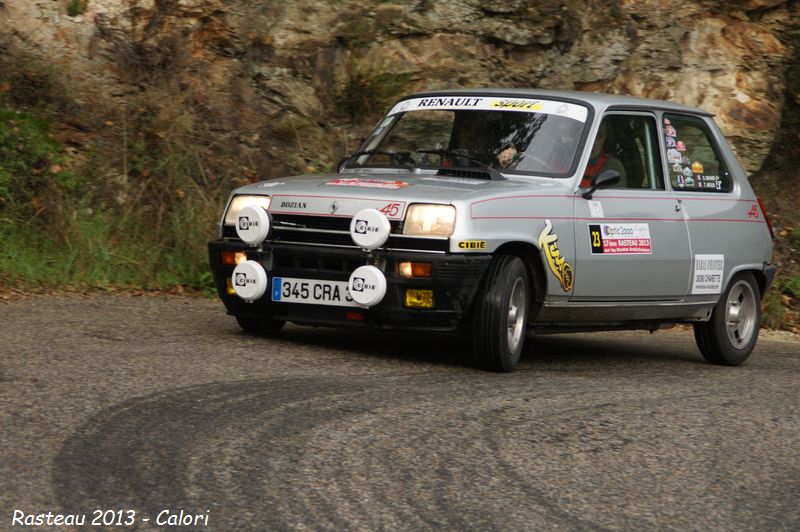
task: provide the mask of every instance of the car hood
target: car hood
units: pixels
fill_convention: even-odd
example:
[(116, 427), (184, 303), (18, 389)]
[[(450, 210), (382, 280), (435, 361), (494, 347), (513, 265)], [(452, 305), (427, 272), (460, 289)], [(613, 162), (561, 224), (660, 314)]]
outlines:
[[(475, 200), (521, 193), (532, 194), (570, 193), (570, 180), (526, 177), (522, 178), (510, 177), (505, 180), (490, 180), (436, 175), (432, 172), (377, 171), (365, 172), (346, 171), (338, 174), (306, 175), (276, 179), (248, 185), (236, 190), (234, 194), (252, 194), (271, 195), (274, 199), (300, 197), (327, 199), (352, 199), (392, 201), (401, 201), (405, 203), (453, 203), (459, 200)], [(274, 201), (271, 210), (280, 205)]]

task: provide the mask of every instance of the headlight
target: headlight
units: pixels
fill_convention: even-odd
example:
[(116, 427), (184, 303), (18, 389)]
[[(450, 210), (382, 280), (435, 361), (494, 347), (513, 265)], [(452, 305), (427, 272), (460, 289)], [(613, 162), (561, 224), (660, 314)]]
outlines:
[(454, 206), (444, 205), (414, 204), (409, 207), (406, 216), (403, 231), (404, 235), (433, 236), (443, 236), (448, 237), (453, 233), (456, 213)]
[(267, 210), (270, 204), (270, 196), (238, 195), (233, 198), (227, 211), (224, 220), (224, 225), (235, 225), (238, 213), (244, 207), (248, 205), (254, 205), (259, 206)]

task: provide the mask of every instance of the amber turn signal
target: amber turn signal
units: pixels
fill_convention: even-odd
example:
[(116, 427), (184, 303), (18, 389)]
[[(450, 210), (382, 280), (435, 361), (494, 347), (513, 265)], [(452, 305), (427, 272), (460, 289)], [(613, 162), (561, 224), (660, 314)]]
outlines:
[(232, 284), (232, 280), (229, 276), (226, 280), (226, 293), (229, 295), (235, 295), (235, 291)]
[(434, 305), (433, 290), (411, 289), (407, 289), (405, 292), (405, 306), (408, 308), (433, 308)]
[(398, 263), (397, 273), (402, 277), (410, 278), (415, 277), (421, 277), (428, 278), (432, 276), (432, 263), (425, 263), (405, 261)]
[(247, 259), (245, 252), (223, 251), (220, 254), (220, 260), (223, 265), (234, 266), (239, 264)]

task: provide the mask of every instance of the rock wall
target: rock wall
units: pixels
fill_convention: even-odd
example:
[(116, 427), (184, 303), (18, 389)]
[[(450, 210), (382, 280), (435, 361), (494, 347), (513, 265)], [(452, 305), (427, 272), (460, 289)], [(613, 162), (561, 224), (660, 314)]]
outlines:
[(0, 39), (48, 59), (79, 84), (85, 103), (152, 96), (172, 119), (188, 106), (200, 113), (203, 124), (269, 177), (330, 163), (353, 148), (391, 100), (406, 92), (435, 88), (487, 86), (549, 88), (600, 91), (667, 99), (712, 110), (748, 170), (757, 171), (764, 164), (779, 129), (785, 96), (800, 98), (785, 82), (800, 14), (797, 1), (745, 0), (740, 2), (665, 0), (569, 0), (565, 1), (481, 0), (341, 1), (301, 0), (292, 2), (239, 0), (0, 0)]

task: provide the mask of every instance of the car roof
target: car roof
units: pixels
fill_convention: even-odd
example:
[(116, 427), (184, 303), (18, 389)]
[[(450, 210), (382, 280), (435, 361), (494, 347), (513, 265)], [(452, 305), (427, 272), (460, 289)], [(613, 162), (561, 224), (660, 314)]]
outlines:
[(459, 95), (507, 97), (522, 97), (561, 100), (587, 104), (598, 110), (645, 108), (688, 113), (706, 116), (714, 116), (712, 113), (699, 108), (667, 101), (623, 95), (562, 90), (526, 89), (498, 88), (476, 88), (474, 89), (461, 89), (426, 91), (405, 96), (402, 100), (422, 97), (451, 95), (455, 96)]

